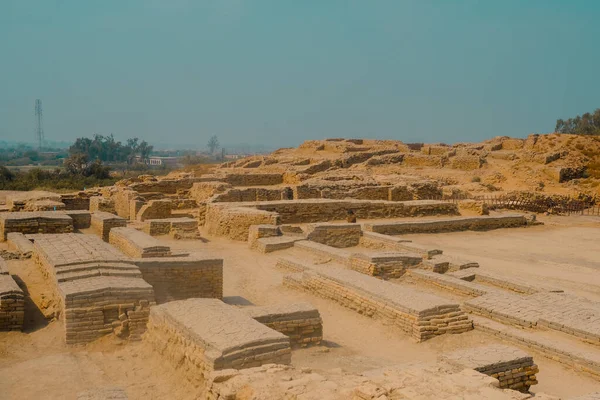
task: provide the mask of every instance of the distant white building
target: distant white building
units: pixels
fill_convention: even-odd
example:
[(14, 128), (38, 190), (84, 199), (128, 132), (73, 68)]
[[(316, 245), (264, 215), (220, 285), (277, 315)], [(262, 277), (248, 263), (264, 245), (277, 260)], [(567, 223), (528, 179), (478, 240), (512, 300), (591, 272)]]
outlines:
[(135, 160), (139, 163), (143, 163), (147, 165), (154, 166), (163, 166), (163, 165), (172, 167), (176, 166), (179, 162), (179, 157), (167, 157), (151, 156), (143, 160), (140, 156), (136, 156)]

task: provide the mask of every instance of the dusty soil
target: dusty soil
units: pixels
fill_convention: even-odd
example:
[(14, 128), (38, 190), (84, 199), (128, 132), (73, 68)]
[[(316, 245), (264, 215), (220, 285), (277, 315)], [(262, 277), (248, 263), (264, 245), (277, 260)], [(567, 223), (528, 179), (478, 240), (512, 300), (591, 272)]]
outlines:
[[(46, 323), (41, 313), (52, 304), (50, 288), (31, 260), (13, 260), (8, 263), (11, 273), (18, 276), (31, 297), (25, 333), (0, 333), (0, 383), (2, 399), (74, 399), (78, 391), (108, 384), (123, 386), (131, 399), (192, 399), (196, 391), (142, 344), (124, 344), (115, 338), (109, 337), (86, 346), (68, 347), (62, 343), (60, 322)], [(294, 351), (292, 363), (297, 366), (322, 370), (340, 368), (346, 371), (357, 372), (410, 361), (434, 361), (441, 352), (495, 342), (493, 338), (477, 331), (455, 336), (444, 336), (418, 344), (396, 330), (346, 309), (333, 302), (281, 287), (283, 273), (274, 266), (280, 254), (264, 255), (249, 251), (246, 244), (209, 237), (204, 241), (177, 241), (167, 238), (160, 238), (173, 247), (223, 257), (225, 261), (225, 302), (238, 305), (283, 303), (308, 300), (319, 309), (324, 320), (325, 340), (323, 346)], [(600, 220), (580, 218), (576, 227), (571, 220), (554, 218), (547, 226), (525, 229), (410, 236), (417, 242), (442, 246), (449, 253), (478, 260), (483, 270), (515, 274), (527, 279), (547, 281), (591, 298), (600, 298), (596, 242), (600, 237), (600, 230), (594, 227)], [(600, 390), (600, 382), (564, 368), (559, 364), (538, 356), (535, 361), (540, 365), (539, 384), (532, 390), (560, 396), (573, 396)]]

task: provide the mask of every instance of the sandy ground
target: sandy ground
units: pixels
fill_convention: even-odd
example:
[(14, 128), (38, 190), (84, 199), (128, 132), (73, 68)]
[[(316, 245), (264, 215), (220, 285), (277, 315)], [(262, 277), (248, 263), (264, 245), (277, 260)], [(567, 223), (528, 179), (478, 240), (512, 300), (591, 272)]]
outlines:
[[(19, 276), (33, 300), (29, 307), (25, 333), (0, 333), (0, 399), (75, 399), (77, 391), (109, 384), (125, 387), (130, 399), (194, 399), (195, 389), (178, 377), (177, 373), (141, 344), (124, 344), (111, 336), (87, 346), (69, 348), (62, 343), (62, 328), (59, 322), (46, 323), (38, 308), (51, 306), (52, 294), (43, 277), (31, 261), (9, 261), (10, 272)], [(174, 247), (221, 257), (225, 259), (225, 302), (238, 305), (284, 303), (307, 300), (319, 309), (324, 321), (324, 345), (293, 352), (293, 365), (318, 369), (340, 368), (355, 372), (411, 361), (435, 361), (441, 352), (467, 347), (493, 343), (495, 339), (476, 331), (454, 336), (445, 335), (420, 344), (415, 343), (399, 331), (348, 310), (330, 301), (285, 288), (280, 284), (284, 272), (275, 268), (276, 259), (285, 252), (263, 255), (250, 251), (245, 243), (209, 237), (204, 241), (178, 241), (160, 238)], [(482, 269), (517, 275), (527, 279), (549, 282), (590, 298), (600, 298), (600, 263), (597, 259), (600, 230), (595, 227), (600, 220), (579, 218), (575, 227), (572, 220), (555, 218), (543, 227), (492, 231), (409, 236), (417, 242), (440, 246), (447, 253), (479, 261)], [(600, 382), (538, 356), (535, 361), (540, 365), (539, 384), (532, 390), (560, 396), (570, 397), (600, 390)]]

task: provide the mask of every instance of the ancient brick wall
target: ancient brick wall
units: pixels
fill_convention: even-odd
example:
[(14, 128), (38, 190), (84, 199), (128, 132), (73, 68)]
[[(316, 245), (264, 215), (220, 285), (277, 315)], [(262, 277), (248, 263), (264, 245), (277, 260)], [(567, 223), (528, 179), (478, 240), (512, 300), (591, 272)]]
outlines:
[(430, 233), (447, 232), (467, 230), (489, 230), (503, 228), (521, 227), (526, 226), (527, 222), (524, 216), (520, 215), (504, 215), (500, 216), (490, 216), (462, 217), (420, 221), (402, 221), (385, 223), (369, 223), (364, 225), (364, 230), (389, 235), (396, 235), (412, 233)]
[(175, 257), (135, 259), (135, 263), (139, 268), (145, 281), (151, 284), (154, 289), (156, 301), (161, 304), (169, 301), (193, 298), (214, 298), (221, 299), (223, 295), (223, 259), (201, 258), (194, 256), (187, 257)]
[(319, 243), (334, 247), (341, 248), (357, 246), (359, 244), (361, 235), (361, 226), (358, 224), (311, 224), (306, 227), (306, 239)]
[(108, 242), (110, 230), (115, 227), (125, 227), (127, 223), (126, 220), (113, 214), (105, 212), (94, 212), (91, 217), (91, 227), (93, 231), (101, 237), (104, 241)]
[(98, 211), (111, 213), (114, 214), (116, 213), (114, 201), (113, 199), (100, 196), (95, 196), (90, 198), (90, 206), (89, 211), (93, 213)]
[(170, 218), (171, 216), (172, 204), (171, 200), (165, 199), (160, 200), (151, 200), (146, 204), (142, 206), (136, 216), (136, 220), (140, 221), (144, 221), (148, 219), (155, 219)]
[(73, 231), (73, 219), (61, 211), (54, 212), (52, 211), (43, 211), (39, 212), (10, 212), (0, 213), (0, 241), (5, 241), (9, 232), (19, 232), (25, 234), (50, 233), (68, 233)]
[(306, 303), (297, 303), (293, 304), (274, 305), (242, 308), (242, 310), (255, 320), (268, 327), (285, 335), (290, 338), (290, 343), (293, 348), (297, 346), (304, 347), (310, 345), (320, 344), (323, 336), (323, 329), (322, 320), (318, 310), (310, 304)]
[(354, 271), (340, 270), (322, 270), (318, 272), (308, 271), (298, 274), (284, 276), (284, 285), (307, 291), (313, 294), (333, 300), (348, 308), (370, 317), (382, 320), (387, 324), (394, 326), (409, 334), (417, 341), (423, 341), (442, 334), (451, 333), (462, 333), (473, 329), (472, 324), (465, 313), (461, 311), (459, 304), (450, 304), (439, 298), (360, 274)]
[(208, 206), (205, 218), (205, 224), (210, 234), (227, 237), (233, 240), (247, 240), (250, 226), (263, 224), (274, 225), (280, 224), (279, 216), (275, 213), (244, 207), (235, 207), (219, 206), (223, 203), (212, 203), (207, 205)]
[(6, 270), (0, 264), (0, 331), (18, 331), (22, 330), (24, 320), (25, 306), (25, 297), (23, 292)]

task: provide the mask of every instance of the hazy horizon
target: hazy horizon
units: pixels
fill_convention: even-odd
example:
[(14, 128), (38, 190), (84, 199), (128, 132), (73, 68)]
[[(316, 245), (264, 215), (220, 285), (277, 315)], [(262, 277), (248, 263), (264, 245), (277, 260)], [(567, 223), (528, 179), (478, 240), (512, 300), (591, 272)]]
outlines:
[(533, 132), (551, 132), (557, 118), (568, 118), (600, 107), (597, 40), (600, 36), (600, 2), (545, 0), (487, 2), (473, 1), (318, 1), (262, 0), (168, 1), (109, 1), (97, 2), (5, 0), (0, 5), (0, 140), (34, 142), (34, 99), (42, 99), (46, 140), (67, 142), (83, 136), (114, 134), (119, 140), (137, 136), (151, 143), (204, 146), (213, 133), (223, 144), (252, 143), (274, 148), (294, 146), (305, 140), (332, 137), (364, 137), (426, 142), (478, 141), (500, 135), (523, 137)]

